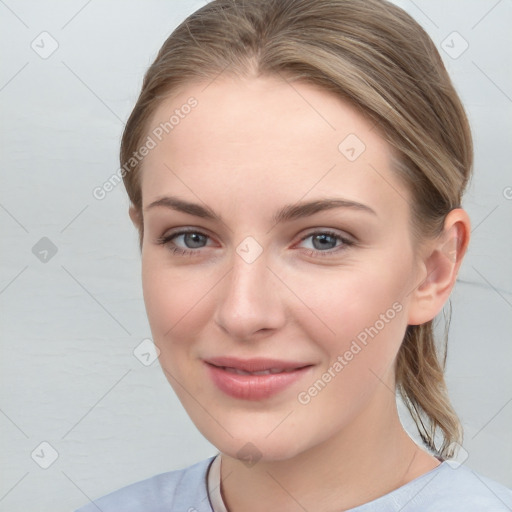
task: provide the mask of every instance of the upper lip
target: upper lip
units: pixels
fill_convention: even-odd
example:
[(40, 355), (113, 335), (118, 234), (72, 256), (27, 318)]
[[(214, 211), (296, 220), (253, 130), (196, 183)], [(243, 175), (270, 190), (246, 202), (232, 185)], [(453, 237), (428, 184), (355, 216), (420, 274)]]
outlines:
[(311, 363), (307, 363), (294, 361), (289, 361), (267, 358), (260, 358), (242, 359), (231, 357), (216, 357), (205, 359), (205, 362), (218, 367), (226, 367), (249, 372), (256, 372), (274, 369), (289, 370), (302, 368), (311, 365)]

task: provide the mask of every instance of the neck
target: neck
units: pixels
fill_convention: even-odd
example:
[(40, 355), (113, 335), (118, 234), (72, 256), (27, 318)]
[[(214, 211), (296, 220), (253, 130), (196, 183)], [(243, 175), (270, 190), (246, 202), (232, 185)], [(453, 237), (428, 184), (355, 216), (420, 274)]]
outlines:
[(269, 461), (260, 460), (255, 466), (248, 467), (238, 460), (222, 453), (221, 476), (221, 488), (224, 500), (229, 512), (254, 512), (264, 510), (298, 511), (311, 510), (326, 512), (347, 510), (371, 501), (392, 491), (439, 465), (439, 461), (418, 447), (404, 430), (400, 422), (394, 394), (383, 384), (367, 408), (348, 426), (329, 439), (287, 460)]

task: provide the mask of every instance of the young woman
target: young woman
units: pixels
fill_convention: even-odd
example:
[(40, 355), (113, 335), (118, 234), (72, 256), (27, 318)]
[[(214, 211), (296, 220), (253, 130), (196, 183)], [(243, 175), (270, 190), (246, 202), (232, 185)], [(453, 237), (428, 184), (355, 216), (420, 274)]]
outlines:
[[(470, 222), (460, 203), (472, 168), (472, 142), (466, 115), (434, 45), (422, 28), (406, 12), (383, 0), (213, 0), (186, 19), (168, 38), (146, 75), (139, 99), (125, 127), (121, 150), (123, 177), (131, 202), (130, 215), (140, 234), (145, 304), (162, 369), (197, 428), (219, 451), (218, 455), (182, 470), (162, 474), (122, 489), (81, 508), (80, 512), (179, 511), (251, 512), (256, 511), (511, 511), (512, 493), (504, 486), (448, 461), (462, 440), (461, 426), (446, 394), (442, 355), (436, 351), (432, 322), (448, 299), (469, 242)], [(417, 424), (425, 446), (416, 445), (401, 425), (394, 392), (399, 391)]]

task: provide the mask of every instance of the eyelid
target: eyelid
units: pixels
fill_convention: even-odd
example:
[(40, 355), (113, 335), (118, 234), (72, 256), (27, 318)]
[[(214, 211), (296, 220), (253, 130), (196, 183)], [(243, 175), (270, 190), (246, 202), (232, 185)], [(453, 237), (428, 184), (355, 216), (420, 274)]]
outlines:
[(204, 235), (212, 238), (210, 234), (208, 229), (202, 227), (188, 226), (184, 226), (182, 227), (178, 227), (169, 229), (164, 231), (163, 235), (159, 236), (159, 239), (163, 238), (167, 238), (181, 234), (190, 233), (196, 233)]
[[(299, 241), (302, 241), (311, 236), (317, 234), (328, 234), (332, 236), (337, 237), (347, 242), (351, 242), (355, 243), (355, 240), (353, 236), (345, 232), (339, 232), (332, 228), (314, 228), (306, 234), (302, 235)], [(157, 237), (156, 242), (161, 242), (180, 235), (188, 233), (194, 233), (206, 236), (210, 239), (213, 238), (202, 228), (197, 228), (190, 226), (191, 227), (176, 228), (165, 233), (161, 236)]]
[(321, 227), (317, 227), (319, 228), (314, 228), (306, 234), (302, 236), (301, 241), (313, 235), (318, 234), (328, 234), (332, 236), (337, 237), (346, 241), (349, 242), (355, 243), (356, 241), (355, 237), (345, 231), (339, 230), (333, 228)]

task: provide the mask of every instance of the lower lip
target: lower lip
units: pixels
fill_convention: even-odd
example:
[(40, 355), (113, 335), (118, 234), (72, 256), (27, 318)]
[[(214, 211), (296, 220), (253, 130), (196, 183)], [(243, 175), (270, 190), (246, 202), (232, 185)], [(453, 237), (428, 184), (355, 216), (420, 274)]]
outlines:
[(259, 375), (242, 375), (229, 372), (220, 367), (206, 363), (210, 375), (215, 385), (224, 393), (234, 398), (246, 400), (263, 400), (272, 397), (290, 386), (301, 378), (309, 371), (311, 367), (306, 367), (291, 371), (273, 374)]

